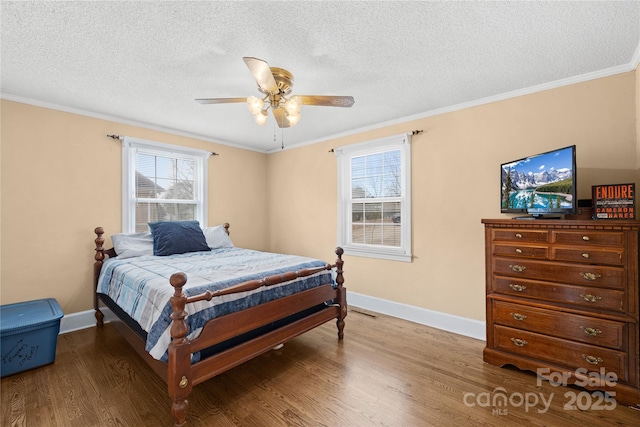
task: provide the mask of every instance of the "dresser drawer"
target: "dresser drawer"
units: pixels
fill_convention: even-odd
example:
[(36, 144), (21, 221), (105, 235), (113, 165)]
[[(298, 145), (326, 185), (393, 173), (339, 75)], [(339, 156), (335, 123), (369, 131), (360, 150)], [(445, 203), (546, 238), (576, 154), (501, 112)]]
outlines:
[(495, 257), (493, 259), (493, 270), (496, 275), (506, 275), (521, 278), (537, 279), (558, 282), (565, 282), (589, 286), (597, 286), (622, 289), (625, 289), (625, 273), (624, 268), (589, 265), (579, 265), (566, 263)]
[(571, 304), (590, 309), (597, 310), (605, 309), (623, 312), (627, 309), (626, 304), (626, 296), (625, 292), (617, 290), (570, 285), (530, 280), (523, 280), (499, 276), (494, 276), (493, 286), (496, 293), (530, 298), (564, 304)]
[(596, 346), (585, 344), (502, 326), (494, 325), (494, 332), (495, 348), (504, 351), (568, 367), (573, 370), (580, 368), (599, 374), (602, 367), (606, 373), (615, 373), (620, 381), (628, 382), (628, 377), (626, 369), (627, 353)]
[(504, 230), (498, 229), (492, 229), (492, 239), (495, 241), (518, 242), (533, 243), (549, 243), (549, 235), (548, 231), (544, 231), (511, 229)]
[(582, 230), (580, 231), (552, 231), (552, 243), (575, 245), (612, 246), (623, 248), (624, 244), (624, 232), (608, 232), (598, 231)]
[(548, 259), (549, 250), (547, 246), (526, 246), (522, 245), (500, 244), (495, 244), (493, 248), (493, 254), (500, 256), (511, 256), (540, 259)]
[(493, 300), (493, 320), (497, 324), (581, 342), (594, 345), (603, 346), (618, 350), (623, 350), (623, 339), (625, 328), (625, 323), (584, 316), (571, 314), (501, 301)]
[(569, 261), (599, 264), (617, 265), (622, 266), (624, 263), (624, 251), (621, 249), (612, 249), (581, 247), (583, 248), (570, 248), (554, 247), (550, 250), (552, 254), (551, 258), (556, 260), (565, 261)]

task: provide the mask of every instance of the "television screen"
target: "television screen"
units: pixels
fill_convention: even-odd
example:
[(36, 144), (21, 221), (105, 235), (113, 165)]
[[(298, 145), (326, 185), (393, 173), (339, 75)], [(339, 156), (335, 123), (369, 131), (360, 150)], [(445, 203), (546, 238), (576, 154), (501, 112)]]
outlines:
[(535, 217), (543, 217), (549, 214), (575, 214), (577, 208), (575, 145), (515, 160), (501, 165), (501, 213), (527, 213)]

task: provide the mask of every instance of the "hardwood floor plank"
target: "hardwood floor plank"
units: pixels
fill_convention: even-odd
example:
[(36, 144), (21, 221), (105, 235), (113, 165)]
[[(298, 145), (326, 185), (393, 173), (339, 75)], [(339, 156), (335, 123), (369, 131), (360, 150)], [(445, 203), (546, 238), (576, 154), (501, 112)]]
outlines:
[[(484, 342), (382, 315), (352, 311), (348, 315), (344, 341), (337, 341), (335, 325), (331, 322), (286, 343), (282, 349), (269, 352), (195, 387), (190, 395), (188, 417), (189, 427), (263, 426), (391, 427), (440, 426), (635, 426), (640, 423), (640, 412), (618, 405), (611, 409), (568, 410), (566, 393), (582, 393), (578, 388), (555, 387), (547, 382), (538, 383), (535, 374), (485, 364), (481, 359)], [(165, 384), (122, 339), (110, 324), (101, 329), (91, 328), (59, 336), (55, 364), (1, 379), (2, 426), (33, 427), (99, 426), (128, 427), (172, 425), (169, 400)], [(492, 405), (491, 401), (501, 389), (506, 396), (538, 397), (538, 401), (528, 407), (514, 404)]]
[[(22, 427), (26, 426), (26, 395), (27, 397), (26, 388), (26, 384), (27, 382), (25, 378), (17, 378), (9, 383), (9, 392), (7, 393), (11, 399), (10, 404), (6, 405), (3, 402), (3, 420), (8, 411), (12, 427)], [(3, 394), (5, 393), (3, 387)]]

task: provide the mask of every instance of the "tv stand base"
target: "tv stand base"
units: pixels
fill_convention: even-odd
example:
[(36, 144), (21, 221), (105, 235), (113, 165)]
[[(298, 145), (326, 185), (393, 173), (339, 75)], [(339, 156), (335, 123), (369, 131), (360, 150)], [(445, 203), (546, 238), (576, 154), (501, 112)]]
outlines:
[(523, 216), (515, 217), (512, 219), (517, 220), (553, 220), (564, 219), (564, 215), (526, 215), (528, 216)]

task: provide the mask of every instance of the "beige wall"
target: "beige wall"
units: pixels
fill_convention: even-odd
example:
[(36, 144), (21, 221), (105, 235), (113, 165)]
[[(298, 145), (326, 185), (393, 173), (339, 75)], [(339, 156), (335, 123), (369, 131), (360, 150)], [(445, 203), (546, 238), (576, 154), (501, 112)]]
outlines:
[(102, 225), (108, 234), (121, 231), (121, 144), (105, 135), (117, 134), (214, 151), (221, 155), (209, 158), (209, 225), (231, 222), (231, 236), (235, 244), (264, 250), (268, 248), (267, 217), (254, 214), (255, 206), (266, 206), (266, 155), (203, 141), (68, 113), (2, 100), (1, 128), (2, 260), (0, 301), (4, 304), (40, 298), (55, 297), (66, 314), (90, 309), (92, 305), (92, 271), (94, 228)]
[(285, 252), (296, 252), (329, 259), (336, 240), (337, 190), (335, 156), (327, 152), (331, 148), (418, 129), (425, 131), (412, 139), (412, 177), (413, 263), (408, 263), (353, 257), (345, 257), (345, 284), (349, 290), (375, 297), (478, 320), (484, 320), (484, 246), (481, 219), (505, 217), (499, 213), (499, 165), (506, 161), (573, 144), (577, 145), (578, 183), (579, 198), (590, 198), (591, 184), (638, 181), (638, 146), (636, 134), (636, 72), (631, 72), (431, 117), (310, 146), (287, 150), (268, 156), (268, 171), (271, 250)]
[(636, 130), (640, 100), (640, 76), (636, 71), (418, 120), (269, 155), (117, 123), (4, 100), (1, 101), (1, 197), (0, 301), (6, 303), (46, 297), (56, 297), (67, 314), (92, 308), (91, 282), (94, 228), (100, 224), (110, 233), (121, 230), (121, 148), (105, 135), (118, 134), (215, 151), (221, 154), (209, 160), (209, 224), (232, 222), (232, 237), (237, 246), (314, 256), (331, 262), (337, 238), (337, 201), (336, 160), (331, 148), (418, 129), (425, 132), (413, 138), (413, 263), (346, 257), (345, 272), (347, 289), (360, 293), (472, 319), (484, 320), (484, 248), (481, 218), (499, 218), (499, 163), (571, 144), (577, 144), (579, 198), (589, 198), (592, 183), (637, 182), (640, 145)]

